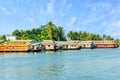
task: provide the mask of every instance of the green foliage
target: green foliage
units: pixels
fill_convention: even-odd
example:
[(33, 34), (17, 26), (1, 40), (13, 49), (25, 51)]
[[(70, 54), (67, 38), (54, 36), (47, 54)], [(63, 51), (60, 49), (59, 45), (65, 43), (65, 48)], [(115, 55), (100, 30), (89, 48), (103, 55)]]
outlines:
[(6, 36), (5, 35), (1, 35), (3, 36), (0, 36), (0, 40), (4, 40), (5, 41), (6, 40)]
[(118, 45), (116, 46), (120, 46), (120, 39), (116, 38), (118, 39), (115, 39), (115, 43)]
[(71, 40), (80, 40), (84, 41), (89, 40), (105, 40), (103, 39), (108, 40), (113, 40), (113, 38), (111, 36), (107, 35), (100, 36), (99, 34), (92, 34), (85, 31), (83, 32), (81, 31), (77, 32), (69, 31), (67, 35), (67, 37)]
[(17, 28), (12, 34), (13, 36), (17, 36), (19, 40), (20, 35), (21, 37), (21, 33)]
[(65, 41), (66, 39), (63, 28), (59, 26), (60, 27), (58, 27), (51, 22), (47, 22), (49, 23), (45, 25), (40, 26), (42, 27), (36, 28), (31, 29), (33, 30), (29, 30), (23, 31), (24, 30), (18, 31), (20, 30), (15, 30), (12, 34), (13, 36), (17, 36), (20, 40), (25, 40), (29, 39), (33, 40), (31, 39), (36, 40), (48, 40), (61, 41)]

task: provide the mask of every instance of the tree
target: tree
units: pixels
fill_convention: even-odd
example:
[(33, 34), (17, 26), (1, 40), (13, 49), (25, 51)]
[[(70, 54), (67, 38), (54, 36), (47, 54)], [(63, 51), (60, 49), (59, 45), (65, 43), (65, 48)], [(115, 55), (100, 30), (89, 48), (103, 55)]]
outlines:
[(1, 35), (3, 36), (0, 36), (0, 40), (6, 40), (6, 36), (5, 35)]
[(25, 40), (28, 39), (27, 32), (26, 32), (22, 30), (21, 29), (21, 34), (20, 38), (21, 40)]
[(52, 40), (56, 39), (55, 38), (55, 33), (54, 35), (56, 26), (50, 21), (51, 22), (47, 22), (49, 23), (45, 26), (47, 26), (47, 29), (48, 37)]
[(117, 44), (117, 46), (120, 46), (120, 39), (116, 38), (118, 39), (115, 39), (115, 44)]
[(106, 38), (106, 40), (113, 40), (113, 38), (109, 35), (107, 35)]
[(69, 31), (67, 35), (68, 38), (72, 40), (73, 40), (73, 31)]
[(79, 40), (83, 39), (82, 38), (82, 31), (80, 31), (78, 32)]
[(13, 36), (17, 36), (18, 38), (19, 40), (21, 35), (21, 34), (19, 30), (17, 28), (12, 34)]
[(58, 39), (58, 41), (60, 41), (64, 39), (64, 32), (63, 27), (60, 26), (56, 28), (57, 32), (56, 30), (57, 34), (56, 32)]
[(103, 40), (106, 40), (106, 35), (104, 33), (103, 38)]

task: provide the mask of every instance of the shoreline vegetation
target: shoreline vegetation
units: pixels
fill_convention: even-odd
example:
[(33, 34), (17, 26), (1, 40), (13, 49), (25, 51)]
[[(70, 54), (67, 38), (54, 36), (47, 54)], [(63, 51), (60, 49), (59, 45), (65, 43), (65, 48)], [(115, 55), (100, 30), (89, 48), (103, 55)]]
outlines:
[[(20, 30), (16, 29), (16, 30), (12, 32), (12, 36), (16, 36), (17, 38), (17, 39), (14, 43), (14, 40), (11, 44), (11, 41), (5, 37), (9, 36), (11, 35), (4, 35), (0, 36), (0, 40), (1, 42), (0, 46), (1, 52), (3, 48), (5, 52), (7, 49), (9, 52), (9, 47), (10, 49), (10, 50), (15, 51), (17, 49), (22, 49), (19, 51), (26, 50), (24, 51), (29, 51), (34, 50), (39, 51), (39, 50), (47, 47), (48, 49), (51, 48), (51, 50), (75, 50), (83, 48), (114, 48), (118, 47), (120, 44), (120, 40), (118, 39), (115, 40), (114, 38), (109, 35), (107, 35), (103, 34), (102, 36), (98, 34), (89, 33), (85, 31), (69, 31), (66, 35), (63, 27), (59, 26), (57, 26), (50, 21), (46, 25), (42, 25), (38, 28), (34, 28), (30, 30)], [(36, 49), (33, 49), (29, 47), (36, 47)], [(37, 41), (37, 42), (33, 44), (32, 41)], [(5, 43), (5, 46), (3, 42), (7, 43), (7, 46)], [(22, 45), (25, 48), (21, 48)], [(18, 45), (19, 43), (19, 47)], [(24, 44), (25, 43), (27, 44)], [(38, 46), (40, 47), (37, 47)]]

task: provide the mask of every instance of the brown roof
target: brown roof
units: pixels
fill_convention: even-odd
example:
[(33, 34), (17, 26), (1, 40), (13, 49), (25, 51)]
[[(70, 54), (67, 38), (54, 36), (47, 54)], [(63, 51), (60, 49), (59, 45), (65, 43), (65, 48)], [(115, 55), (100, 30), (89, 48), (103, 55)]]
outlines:
[(73, 41), (56, 41), (55, 43), (58, 45), (76, 45), (79, 44)]

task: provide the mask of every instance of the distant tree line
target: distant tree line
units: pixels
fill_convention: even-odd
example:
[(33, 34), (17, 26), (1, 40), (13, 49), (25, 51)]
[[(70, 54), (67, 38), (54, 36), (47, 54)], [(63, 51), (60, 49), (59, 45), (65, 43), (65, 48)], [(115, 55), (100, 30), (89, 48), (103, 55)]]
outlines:
[[(65, 35), (65, 31), (64, 31), (63, 27), (59, 26), (57, 26), (51, 22), (49, 22), (45, 25), (43, 25), (38, 28), (34, 28), (30, 30), (19, 30), (17, 29), (14, 31), (12, 33), (13, 36), (17, 36), (19, 38), (17, 39), (24, 40), (29, 40), (27, 39), (36, 40), (47, 40), (62, 41), (66, 41), (67, 39), (67, 38), (71, 40), (80, 40), (84, 41), (91, 40), (113, 40), (113, 38), (109, 35), (105, 35), (105, 34), (101, 36), (102, 35), (89, 33), (85, 31), (77, 31), (79, 32), (70, 31), (66, 34), (68, 35)], [(5, 40), (5, 37), (7, 36), (3, 35), (1, 37), (0, 35), (0, 40)]]
[(113, 40), (113, 38), (109, 35), (105, 35), (105, 34), (101, 36), (99, 34), (95, 34), (89, 33), (85, 31), (82, 32), (82, 31), (77, 32), (69, 31), (67, 35), (68, 38), (72, 40), (80, 40), (84, 41), (91, 40)]

